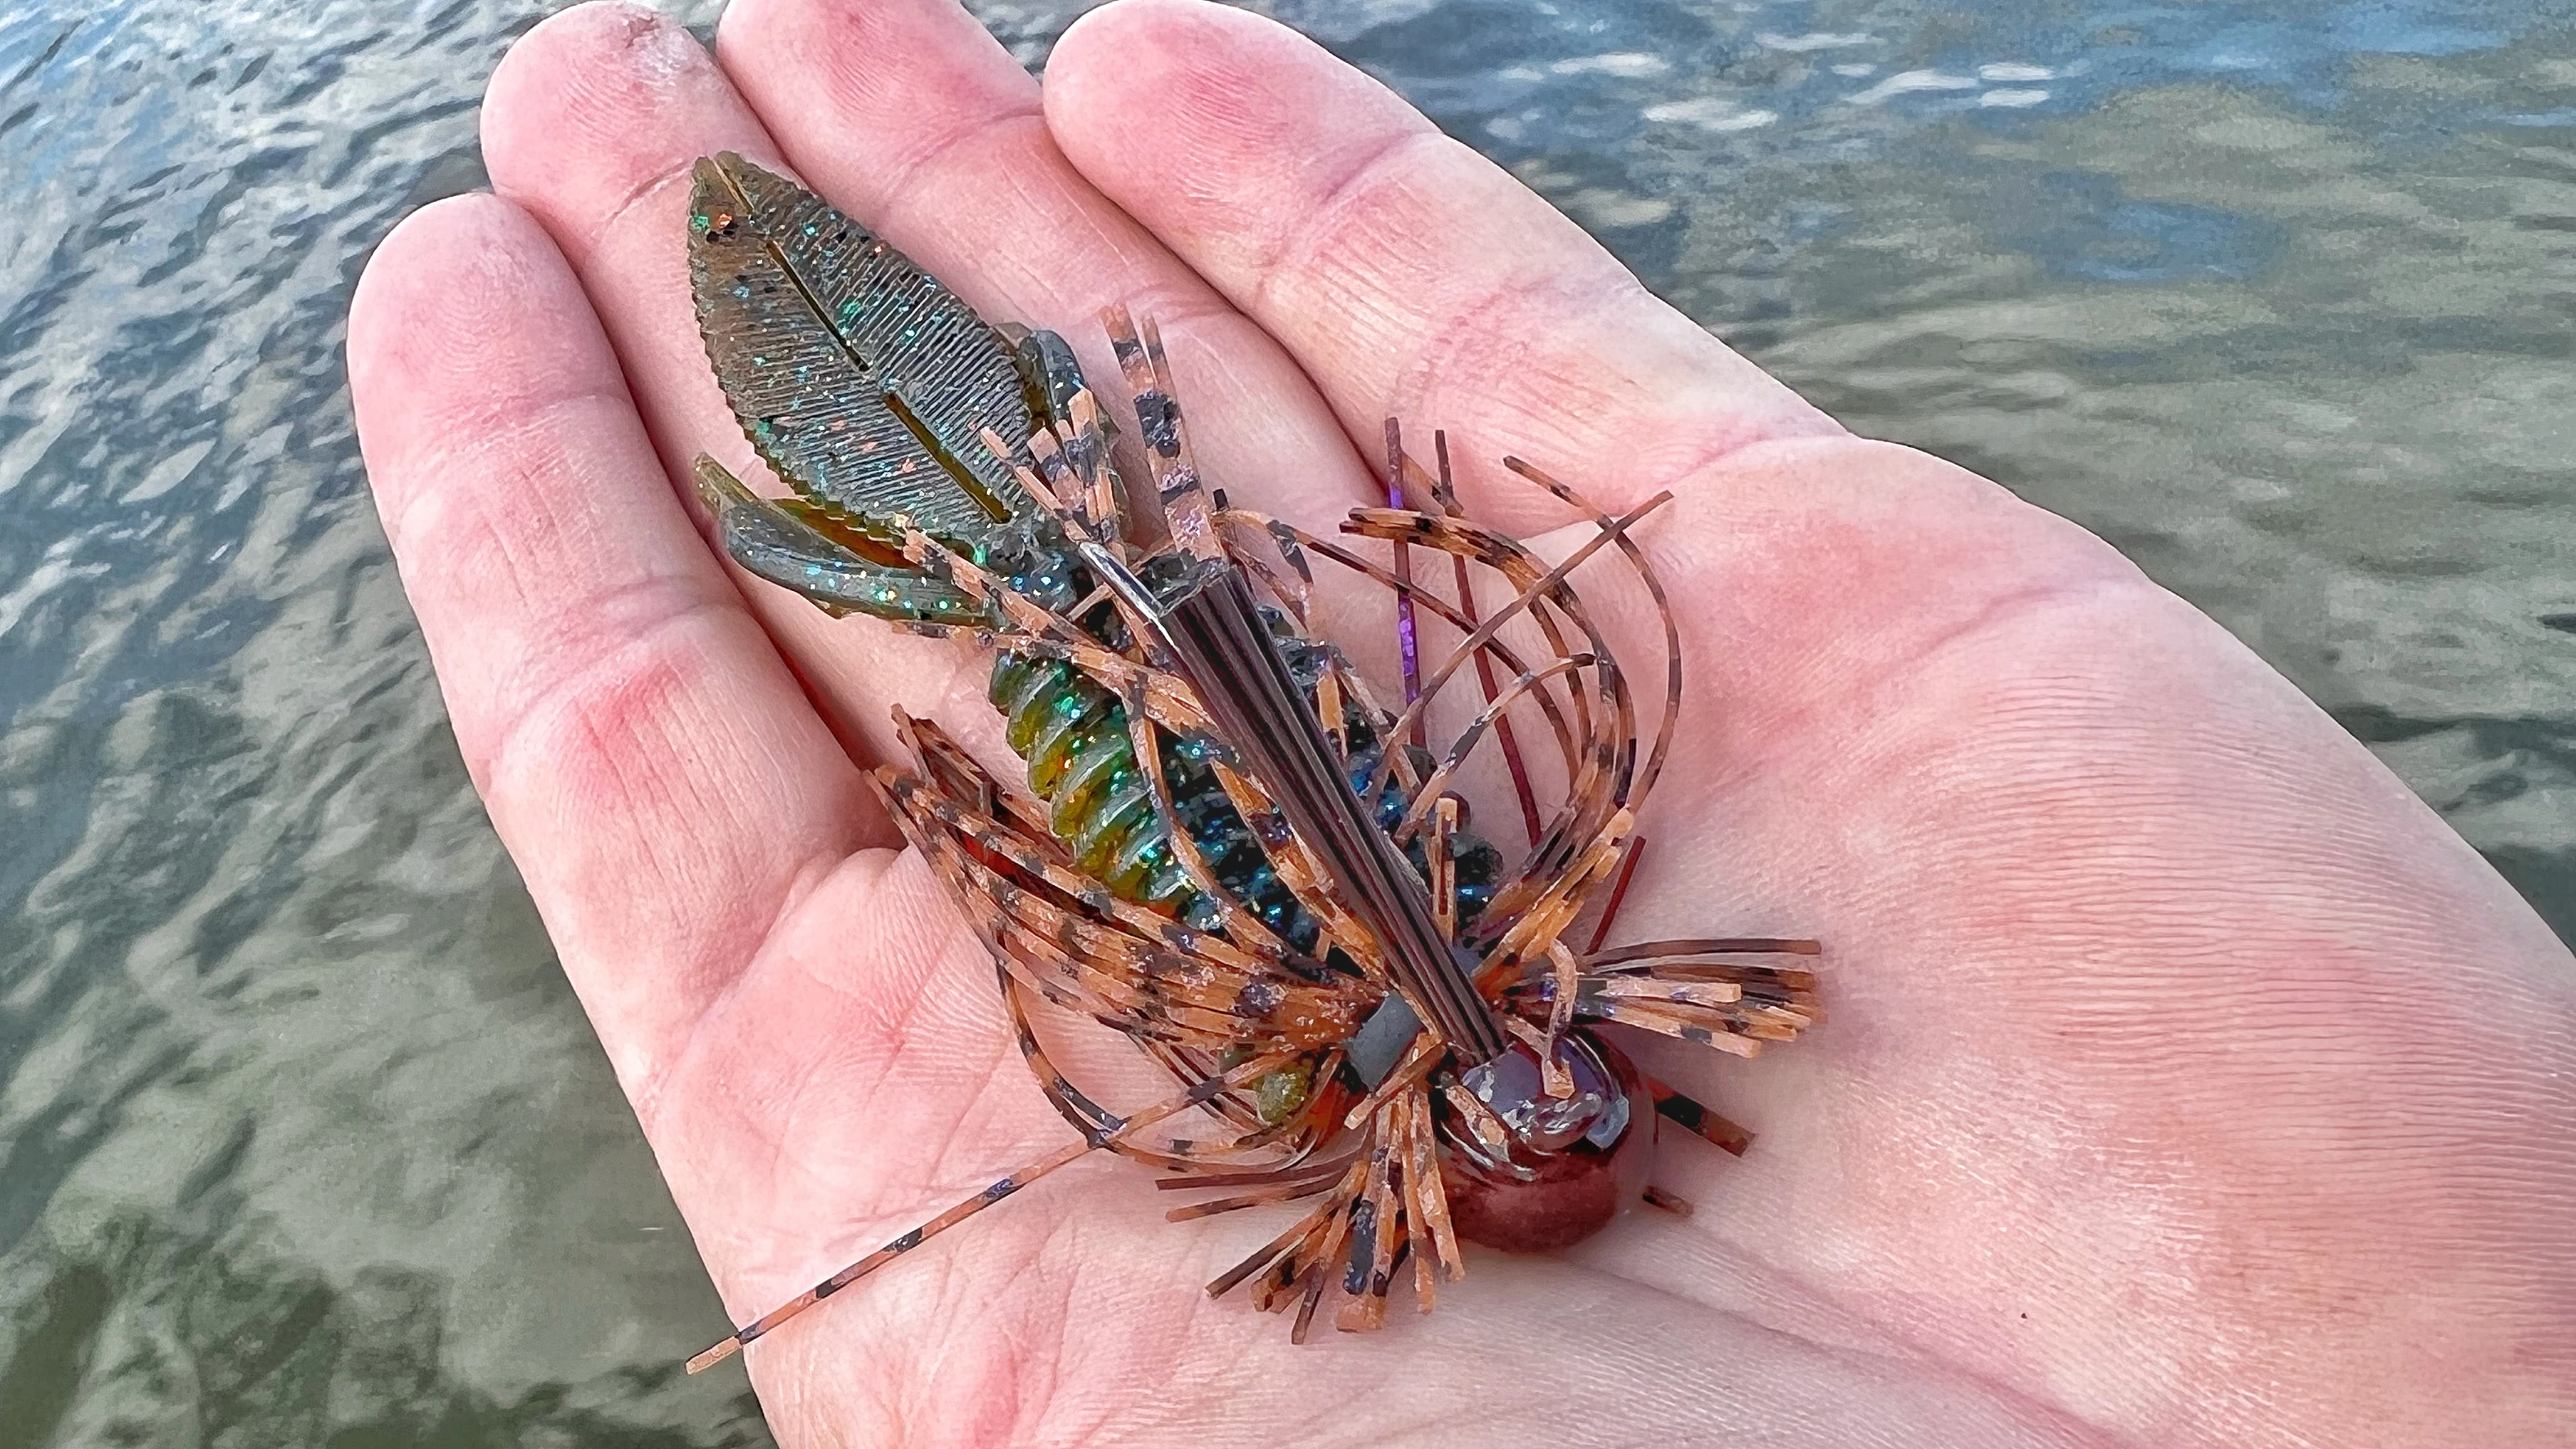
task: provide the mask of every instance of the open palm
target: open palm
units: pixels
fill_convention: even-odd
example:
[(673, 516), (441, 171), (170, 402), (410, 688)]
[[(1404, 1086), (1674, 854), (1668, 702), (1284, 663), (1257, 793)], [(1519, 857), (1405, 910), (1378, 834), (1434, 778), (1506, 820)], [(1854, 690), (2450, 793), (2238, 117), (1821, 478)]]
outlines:
[(1292, 1349), (1279, 1322), (1197, 1288), (1279, 1224), (1231, 1217), (1172, 1227), (1143, 1174), (1104, 1159), (1074, 1168), (759, 1344), (749, 1366), (785, 1443), (1525, 1443), (2539, 1445), (2576, 1418), (2576, 968), (2543, 926), (2429, 811), (2278, 676), (2091, 536), (1931, 457), (1851, 437), (1650, 296), (1575, 227), (1374, 84), (1267, 21), (1186, 0), (1124, 0), (1073, 27), (1039, 88), (949, 0), (740, 0), (713, 56), (645, 11), (589, 5), (537, 27), (492, 82), (483, 140), (498, 192), (429, 206), (385, 241), (359, 290), (348, 344), (367, 462), (466, 757), (736, 1317), (766, 1309), (956, 1194), (1070, 1138), (1021, 1070), (981, 950), (861, 787), (894, 703), (968, 729), (984, 718), (981, 661), (728, 574), (671, 484), (699, 448), (746, 456), (695, 335), (682, 252), (689, 162), (724, 148), (794, 172), (999, 318), (1058, 327), (1096, 362), (1097, 309), (1118, 300), (1161, 319), (1209, 473), (1247, 503), (1323, 528), (1372, 489), (1360, 448), (1389, 413), (1458, 443), (1469, 511), (1523, 535), (1567, 521), (1494, 461), (1522, 454), (1619, 509), (1670, 488), (1678, 502), (1641, 535), (1674, 590), (1692, 673), (1680, 749), (1657, 798), (1626, 932), (1814, 934), (1827, 942), (1829, 1026), (1750, 1069), (1644, 1045), (1650, 1067), (1765, 1134), (1747, 1161), (1667, 1142), (1656, 1175), (1699, 1211), (1634, 1215), (1563, 1260), (1479, 1255), (1435, 1315)]

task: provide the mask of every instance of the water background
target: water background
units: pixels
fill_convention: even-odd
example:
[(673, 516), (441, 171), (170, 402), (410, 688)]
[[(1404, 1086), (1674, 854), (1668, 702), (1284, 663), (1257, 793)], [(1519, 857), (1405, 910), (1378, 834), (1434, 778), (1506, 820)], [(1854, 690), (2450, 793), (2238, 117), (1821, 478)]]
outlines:
[[(701, 1446), (768, 1442), (739, 1378), (681, 1379), (673, 1364), (722, 1329), (719, 1309), (520, 886), (470, 790), (361, 477), (340, 358), (347, 296), (369, 249), (407, 209), (481, 184), (474, 112), (484, 77), (543, 4), (33, 0), (0, 21), (0, 575), (0, 1446)], [(2091, 527), (2239, 633), (2380, 753), (2570, 936), (2576, 922), (2576, 34), (2566, 10), (2530, 0), (1998, 3), (1964, 10), (1890, 0), (1271, 0), (1269, 7), (1392, 84), (1592, 228), (1660, 291), (1861, 431), (1927, 446)], [(1031, 64), (1082, 4), (976, 5)]]

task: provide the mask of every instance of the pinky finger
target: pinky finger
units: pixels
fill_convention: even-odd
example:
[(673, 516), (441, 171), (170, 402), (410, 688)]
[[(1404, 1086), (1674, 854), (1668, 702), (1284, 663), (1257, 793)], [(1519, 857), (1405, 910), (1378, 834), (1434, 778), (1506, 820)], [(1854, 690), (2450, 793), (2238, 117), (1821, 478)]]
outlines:
[(374, 255), (354, 300), (347, 347), (360, 436), (375, 495), (470, 769), (628, 1092), (649, 1122), (653, 1087), (710, 1003), (731, 983), (790, 897), (868, 839), (874, 808), (859, 777), (694, 527), (656, 457), (604, 332), (569, 266), (541, 227), (511, 202), (480, 194), (439, 203), (407, 219)]

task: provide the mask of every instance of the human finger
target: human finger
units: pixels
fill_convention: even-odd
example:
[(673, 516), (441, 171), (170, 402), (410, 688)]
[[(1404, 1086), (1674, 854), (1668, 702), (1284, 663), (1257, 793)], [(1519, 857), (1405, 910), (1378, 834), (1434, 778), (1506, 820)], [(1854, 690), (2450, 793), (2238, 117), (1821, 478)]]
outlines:
[(353, 299), (348, 348), (359, 434), (380, 511), (431, 652), (465, 760), (627, 1087), (640, 1105), (787, 899), (857, 846), (863, 787), (665, 485), (609, 344), (562, 255), (522, 210), (490, 195), (444, 200), (408, 218), (377, 250)]
[(1387, 414), (1453, 433), (1480, 515), (1523, 530), (1554, 513), (1543, 497), (1501, 475), (1496, 459), (1516, 453), (1572, 478), (1613, 508), (1629, 506), (1748, 445), (1780, 438), (1838, 435), (1833, 423), (1644, 289), (1605, 249), (1500, 168), (1446, 136), (1398, 96), (1284, 26), (1228, 7), (1189, 0), (1123, 0), (1082, 17), (1051, 55), (1045, 86), (1047, 124), (1081, 173), (1291, 350), (1355, 437), (1367, 439)]
[[(1280, 353), (1072, 175), (1033, 119), (1027, 77), (951, 4), (906, 0), (899, 4), (768, 17), (755, 5), (727, 23), (737, 71), (762, 77), (766, 109), (805, 149), (784, 155), (769, 129), (689, 35), (655, 16), (621, 5), (582, 6), (536, 28), (497, 74), (485, 119), (486, 148), (498, 188), (526, 203), (564, 244), (607, 321), (668, 465), (678, 469), (701, 446), (748, 469), (750, 452), (710, 378), (689, 302), (680, 241), (687, 169), (696, 156), (732, 148), (783, 171), (810, 158), (819, 190), (910, 253), (993, 317), (1057, 325), (1087, 350), (1098, 350), (1097, 306), (1124, 297), (1161, 316), (1210, 471), (1256, 504), (1308, 498), (1328, 518), (1360, 499), (1366, 476), (1324, 407)], [(893, 748), (884, 723), (889, 699), (971, 730), (986, 727), (981, 661), (944, 644), (827, 620), (783, 590), (751, 584), (747, 592), (839, 729), (870, 755)], [(835, 45), (862, 50), (888, 76), (931, 75), (942, 81), (871, 114), (849, 96), (798, 96), (770, 73), (835, 72)], [(998, 147), (978, 174), (930, 185), (927, 173), (895, 189), (905, 195), (956, 193), (955, 206), (882, 210), (862, 184), (866, 175), (911, 167), (911, 147), (968, 155), (987, 140)], [(855, 163), (824, 144), (825, 132), (847, 137)], [(1093, 374), (1117, 375), (1095, 354)]]
[[(685, 479), (696, 453), (710, 452), (741, 476), (759, 477), (759, 464), (708, 368), (690, 297), (684, 241), (690, 166), (698, 156), (734, 149), (765, 165), (781, 166), (775, 145), (703, 47), (675, 22), (634, 5), (601, 3), (576, 6), (537, 25), (511, 49), (491, 82), (483, 117), (484, 150), (497, 190), (536, 217), (570, 261), (612, 339), (667, 477)], [(743, 578), (743, 593), (838, 736), (863, 761), (894, 750), (888, 704), (899, 695), (916, 713), (939, 713), (950, 696), (980, 699), (980, 673), (961, 651), (943, 642), (834, 621), (783, 589)]]
[(729, 9), (719, 35), (719, 58), (792, 163), (818, 190), (994, 317), (1058, 329), (1075, 347), (1104, 397), (1124, 398), (1098, 317), (1103, 307), (1120, 302), (1157, 321), (1170, 352), (1202, 465), (1236, 501), (1330, 528), (1351, 505), (1372, 500), (1370, 475), (1319, 396), (1284, 349), (1080, 175), (1058, 149), (1041, 116), (1038, 83), (953, 0), (745, 0)]

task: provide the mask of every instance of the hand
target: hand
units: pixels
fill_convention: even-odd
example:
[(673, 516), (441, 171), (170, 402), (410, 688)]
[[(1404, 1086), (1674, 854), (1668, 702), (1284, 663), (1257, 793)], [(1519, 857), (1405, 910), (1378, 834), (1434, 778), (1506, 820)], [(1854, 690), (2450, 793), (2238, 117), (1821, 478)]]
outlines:
[(1496, 463), (1521, 454), (1619, 509), (1669, 487), (1679, 499), (1644, 535), (1681, 612), (1691, 692), (1622, 934), (1809, 933), (1826, 942), (1827, 1026), (1750, 1066), (1647, 1048), (1651, 1066), (1764, 1134), (1742, 1163), (1668, 1134), (1657, 1174), (1697, 1215), (1634, 1214), (1563, 1260), (1478, 1255), (1432, 1316), (1292, 1349), (1280, 1322), (1198, 1286), (1274, 1230), (1273, 1213), (1170, 1226), (1144, 1173), (1100, 1159), (1074, 1167), (759, 1343), (747, 1358), (782, 1443), (1518, 1443), (2536, 1445), (2576, 1420), (2576, 967), (2540, 922), (2424, 805), (2252, 654), (2082, 531), (1927, 455), (1851, 437), (1649, 295), (1570, 223), (1376, 85), (1268, 21), (1181, 0), (1125, 0), (1075, 25), (1039, 87), (947, 0), (739, 0), (713, 57), (643, 11), (585, 5), (531, 31), (493, 79), (483, 133), (497, 192), (428, 206), (383, 243), (358, 291), (348, 345), (366, 458), (466, 756), (731, 1310), (747, 1319), (1003, 1170), (1071, 1139), (1018, 1065), (981, 950), (861, 787), (895, 703), (963, 726), (983, 717), (982, 661), (729, 575), (673, 487), (697, 449), (745, 457), (696, 339), (682, 261), (688, 162), (727, 147), (791, 169), (1000, 319), (1056, 326), (1098, 362), (1096, 309), (1121, 300), (1162, 320), (1209, 472), (1241, 499), (1322, 527), (1372, 493), (1365, 457), (1385, 416), (1450, 432), (1471, 513), (1525, 536), (1567, 519)]

